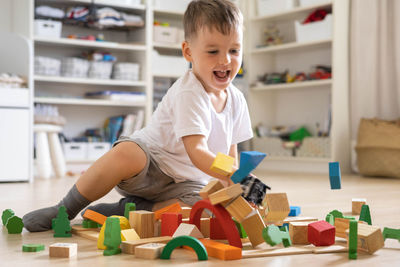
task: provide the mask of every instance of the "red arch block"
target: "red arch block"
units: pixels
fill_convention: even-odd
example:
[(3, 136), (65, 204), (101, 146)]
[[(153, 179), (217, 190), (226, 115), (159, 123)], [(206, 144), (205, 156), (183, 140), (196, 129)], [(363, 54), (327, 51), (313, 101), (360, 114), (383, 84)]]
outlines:
[(201, 215), (204, 209), (210, 210), (215, 216), (218, 221), (223, 227), (224, 232), (230, 245), (235, 247), (242, 248), (242, 243), (236, 226), (230, 215), (224, 207), (218, 204), (213, 206), (208, 199), (197, 201), (191, 210), (189, 224), (195, 224), (200, 230), (200, 223)]

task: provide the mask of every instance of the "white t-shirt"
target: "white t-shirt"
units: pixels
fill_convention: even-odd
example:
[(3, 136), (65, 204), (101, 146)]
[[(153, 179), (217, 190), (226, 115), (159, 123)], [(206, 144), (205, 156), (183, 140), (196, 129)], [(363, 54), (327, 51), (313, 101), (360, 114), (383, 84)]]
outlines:
[(205, 182), (213, 178), (203, 172), (193, 165), (184, 147), (182, 137), (189, 135), (203, 135), (206, 137), (209, 150), (214, 153), (221, 152), (228, 155), (231, 144), (236, 144), (249, 139), (253, 136), (248, 109), (244, 96), (236, 87), (231, 84), (227, 89), (228, 98), (224, 110), (219, 113), (216, 112), (207, 93), (202, 85), (190, 69), (186, 74), (175, 82), (167, 92), (155, 111), (148, 125), (144, 128), (134, 133), (131, 137), (138, 138), (147, 145), (154, 159), (162, 171), (166, 174), (174, 178), (175, 182), (181, 182), (187, 180), (195, 180)]

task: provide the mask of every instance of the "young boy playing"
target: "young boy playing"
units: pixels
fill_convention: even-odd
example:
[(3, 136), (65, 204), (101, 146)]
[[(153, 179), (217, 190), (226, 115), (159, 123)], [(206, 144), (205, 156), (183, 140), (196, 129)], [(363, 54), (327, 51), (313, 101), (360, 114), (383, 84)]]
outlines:
[(90, 208), (107, 216), (114, 215), (123, 215), (125, 203), (130, 202), (136, 203), (137, 209), (156, 210), (158, 203), (179, 201), (191, 206), (200, 199), (198, 192), (212, 177), (231, 184), (230, 177), (214, 173), (210, 168), (218, 151), (227, 154), (237, 159), (237, 144), (253, 137), (247, 105), (242, 93), (231, 83), (238, 72), (242, 62), (242, 29), (243, 19), (240, 10), (229, 0), (194, 0), (189, 4), (184, 16), (185, 40), (182, 44), (183, 57), (192, 64), (192, 69), (174, 83), (156, 109), (151, 120), (146, 127), (128, 137), (122, 137), (114, 144), (112, 149), (92, 165), (78, 180), (68, 193), (57, 205), (28, 213), (23, 218), (24, 225), (30, 231), (43, 231), (51, 229), (51, 221), (57, 214), (59, 206), (65, 205), (70, 221), (91, 202), (102, 197), (115, 187), (125, 197), (117, 203), (107, 204), (99, 204)]

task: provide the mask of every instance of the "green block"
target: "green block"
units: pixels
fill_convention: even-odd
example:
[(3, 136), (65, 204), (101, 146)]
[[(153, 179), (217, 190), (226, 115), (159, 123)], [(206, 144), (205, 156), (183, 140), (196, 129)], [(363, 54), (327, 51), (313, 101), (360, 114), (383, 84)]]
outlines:
[(196, 253), (199, 261), (202, 260), (208, 260), (208, 255), (206, 249), (202, 243), (197, 239), (191, 236), (179, 236), (175, 238), (174, 238), (168, 242), (166, 246), (164, 248), (160, 257), (162, 259), (170, 259), (170, 257), (174, 249), (178, 247), (184, 246), (188, 246), (192, 248)]
[(282, 240), (284, 247), (288, 247), (292, 245), (292, 242), (289, 234), (288, 227), (287, 229), (286, 225), (282, 231), (282, 227), (280, 231), (281, 233)]
[(386, 227), (385, 226), (382, 234), (385, 241), (387, 238), (392, 239), (397, 239), (400, 243), (400, 229), (394, 229)]
[(354, 220), (350, 220), (352, 221), (349, 221), (349, 259), (357, 259), (357, 248), (358, 236), (358, 222)]
[(82, 223), (82, 227), (85, 228), (97, 228), (101, 226), (101, 225), (93, 221), (88, 219), (84, 219)]
[(57, 217), (52, 220), (52, 227), (54, 231), (54, 237), (70, 237), (72, 236), (71, 231), (70, 221), (69, 221), (65, 206), (60, 206), (58, 212)]
[(343, 213), (337, 210), (334, 210), (332, 211), (328, 214), (332, 214), (334, 217), (335, 218), (344, 218)]
[(274, 246), (283, 242), (282, 237), (282, 235), (280, 229), (275, 225), (270, 225), (263, 229), (262, 234), (263, 238), (265, 241), (267, 243), (272, 246)]
[(10, 209), (7, 209), (3, 211), (2, 214), (2, 222), (5, 227), (7, 223), (7, 221), (8, 219), (15, 215), (14, 211)]
[(24, 244), (22, 247), (22, 251), (25, 252), (37, 252), (41, 251), (45, 249), (45, 246), (42, 244)]
[(232, 220), (234, 221), (239, 233), (241, 239), (242, 238), (246, 238), (248, 237), (247, 234), (244, 229), (242, 225), (243, 224), (241, 224), (234, 219)]
[(344, 219), (352, 220), (356, 220), (355, 217), (351, 216), (343, 216)]
[(22, 219), (17, 216), (11, 216), (7, 221), (6, 227), (8, 231), (9, 234), (19, 234), (22, 232), (24, 225)]
[(325, 221), (329, 223), (334, 226), (335, 218), (332, 214), (327, 214), (326, 219), (325, 217)]
[(104, 256), (109, 256), (119, 254), (121, 253), (121, 249), (119, 247), (121, 243), (121, 236), (120, 219), (116, 217), (108, 217), (106, 220), (105, 230), (104, 235), (104, 244), (106, 248), (103, 253)]
[(136, 209), (136, 204), (134, 203), (127, 203), (125, 204), (124, 217), (126, 217), (129, 221), (129, 212), (131, 211), (135, 211)]
[(370, 214), (370, 210), (368, 205), (363, 205), (361, 209), (360, 215), (359, 217), (359, 221), (363, 221), (369, 223), (367, 224), (372, 225), (371, 215)]

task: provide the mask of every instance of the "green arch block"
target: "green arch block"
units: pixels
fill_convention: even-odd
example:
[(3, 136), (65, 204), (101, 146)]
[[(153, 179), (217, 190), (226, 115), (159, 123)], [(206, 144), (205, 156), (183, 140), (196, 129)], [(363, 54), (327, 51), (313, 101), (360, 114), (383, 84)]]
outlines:
[(167, 244), (164, 248), (160, 257), (162, 259), (170, 259), (171, 254), (175, 248), (182, 246), (188, 246), (192, 248), (196, 253), (199, 261), (202, 260), (208, 260), (208, 255), (206, 249), (202, 243), (197, 239), (193, 237), (189, 236), (180, 236), (175, 238), (174, 238), (170, 241)]

